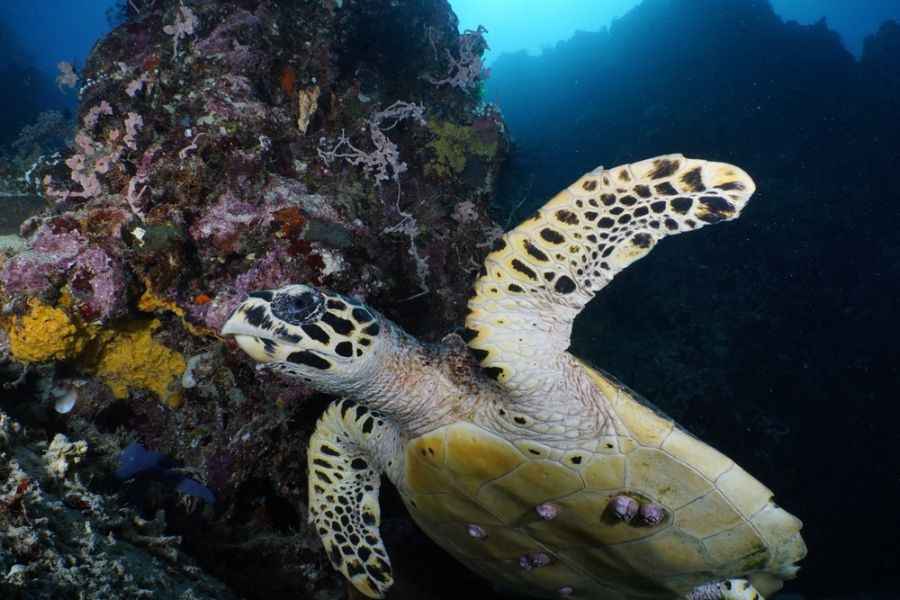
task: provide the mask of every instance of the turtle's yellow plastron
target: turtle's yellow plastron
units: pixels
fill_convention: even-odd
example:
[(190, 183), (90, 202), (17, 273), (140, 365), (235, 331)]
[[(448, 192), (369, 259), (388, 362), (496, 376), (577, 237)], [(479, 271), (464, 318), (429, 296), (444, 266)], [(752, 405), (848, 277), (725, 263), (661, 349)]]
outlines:
[(235, 311), (224, 328), (254, 360), (325, 392), (340, 396), (320, 420), (309, 447), (309, 514), (332, 562), (364, 595), (383, 598), (392, 583), (390, 562), (379, 535), (379, 473), (387, 473), (419, 527), (453, 556), (507, 591), (544, 598), (625, 599), (754, 600), (779, 589), (806, 553), (798, 519), (773, 504), (771, 491), (727, 457), (691, 435), (616, 380), (567, 353), (573, 320), (586, 303), (621, 270), (648, 253), (661, 238), (737, 217), (755, 189), (750, 177), (735, 166), (669, 155), (607, 170), (598, 168), (579, 179), (497, 243), (476, 283), (465, 326), (471, 355), (458, 335), (447, 336), (439, 345), (422, 345), (368, 306), (335, 293), (303, 285), (253, 292)]

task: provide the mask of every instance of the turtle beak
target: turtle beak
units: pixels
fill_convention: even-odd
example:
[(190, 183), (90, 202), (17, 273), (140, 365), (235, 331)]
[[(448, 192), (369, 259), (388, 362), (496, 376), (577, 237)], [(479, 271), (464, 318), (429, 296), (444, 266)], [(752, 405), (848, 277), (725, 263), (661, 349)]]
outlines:
[(268, 303), (254, 298), (249, 298), (237, 306), (228, 320), (221, 329), (221, 336), (233, 336), (241, 349), (256, 361), (264, 363), (277, 360), (278, 343), (271, 339), (272, 334), (265, 326), (266, 322), (272, 322), (268, 316)]

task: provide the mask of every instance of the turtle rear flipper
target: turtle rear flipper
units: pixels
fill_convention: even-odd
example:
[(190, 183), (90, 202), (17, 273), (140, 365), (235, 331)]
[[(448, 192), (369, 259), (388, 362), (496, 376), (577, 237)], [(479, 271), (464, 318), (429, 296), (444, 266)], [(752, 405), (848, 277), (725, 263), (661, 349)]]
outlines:
[(513, 398), (543, 394), (541, 383), (559, 380), (558, 358), (568, 349), (573, 320), (588, 301), (620, 271), (649, 252), (661, 238), (737, 217), (756, 187), (748, 174), (733, 165), (686, 158), (675, 153), (607, 170), (599, 168), (586, 174), (548, 202), (537, 213), (498, 240), (494, 251), (487, 257), (470, 302), (466, 325), (469, 343), (488, 375), (505, 387)]
[(360, 592), (371, 598), (383, 598), (393, 581), (391, 565), (379, 532), (380, 510), (378, 499), (381, 468), (370, 450), (387, 431), (378, 414), (350, 400), (342, 400), (331, 405), (320, 418), (310, 441), (308, 454), (310, 522), (314, 524), (333, 566), (347, 577)]
[(688, 597), (688, 600), (766, 600), (753, 586), (747, 579), (726, 579), (702, 585), (692, 590)]

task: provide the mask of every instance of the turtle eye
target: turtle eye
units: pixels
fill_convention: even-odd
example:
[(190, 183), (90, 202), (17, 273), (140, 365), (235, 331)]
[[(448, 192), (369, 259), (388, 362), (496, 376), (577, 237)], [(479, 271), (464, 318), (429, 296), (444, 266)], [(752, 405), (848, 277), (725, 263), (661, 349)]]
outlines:
[(323, 297), (315, 291), (304, 291), (299, 293), (283, 293), (277, 295), (271, 305), (271, 310), (275, 317), (294, 325), (300, 325), (307, 322), (319, 314), (324, 302)]

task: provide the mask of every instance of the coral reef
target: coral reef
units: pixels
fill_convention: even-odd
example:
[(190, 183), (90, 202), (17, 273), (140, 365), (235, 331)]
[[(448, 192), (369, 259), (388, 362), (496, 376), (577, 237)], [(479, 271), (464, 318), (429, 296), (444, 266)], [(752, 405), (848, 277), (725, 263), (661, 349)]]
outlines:
[[(154, 488), (138, 502), (145, 515), (164, 509), (167, 529), (201, 565), (248, 599), (292, 592), (325, 598), (345, 584), (322, 564), (318, 540), (307, 535), (304, 462), (307, 436), (326, 399), (272, 376), (254, 377), (251, 366), (215, 334), (246, 291), (298, 281), (327, 286), (375, 304), (416, 333), (436, 339), (461, 320), (470, 281), (484, 253), (499, 232), (486, 211), (509, 141), (500, 113), (480, 103), (482, 31), (458, 34), (456, 20), (445, 0), (345, 2), (248, 0), (230, 3), (165, 0), (119, 4), (124, 21), (94, 47), (84, 67), (59, 83), (77, 83), (80, 103), (71, 148), (59, 155), (36, 149), (70, 122), (48, 115), (16, 142), (30, 173), (17, 184), (52, 201), (52, 209), (21, 223), (22, 246), (0, 252), (0, 361), (13, 360), (3, 373), (9, 387), (18, 381), (21, 400), (0, 399), (34, 430), (88, 442), (87, 462), (98, 447), (111, 472), (115, 458), (133, 442), (176, 458), (185, 476), (210, 490), (217, 500), (201, 520), (175, 489)], [(409, 524), (398, 509), (384, 517), (387, 537), (396, 541), (410, 537)], [(428, 544), (421, 536), (407, 546), (418, 555)], [(419, 574), (410, 568), (405, 586), (415, 591)]]
[(85, 440), (71, 441), (62, 434), (55, 435), (50, 443), (33, 441), (23, 426), (0, 410), (0, 548), (0, 595), (11, 600), (30, 598), (165, 598), (228, 599), (236, 597), (226, 586), (207, 575), (180, 549), (178, 536), (166, 535), (162, 512), (152, 519), (145, 519), (119, 503), (116, 497), (92, 491), (86, 480), (92, 475), (84, 466), (93, 457)]

